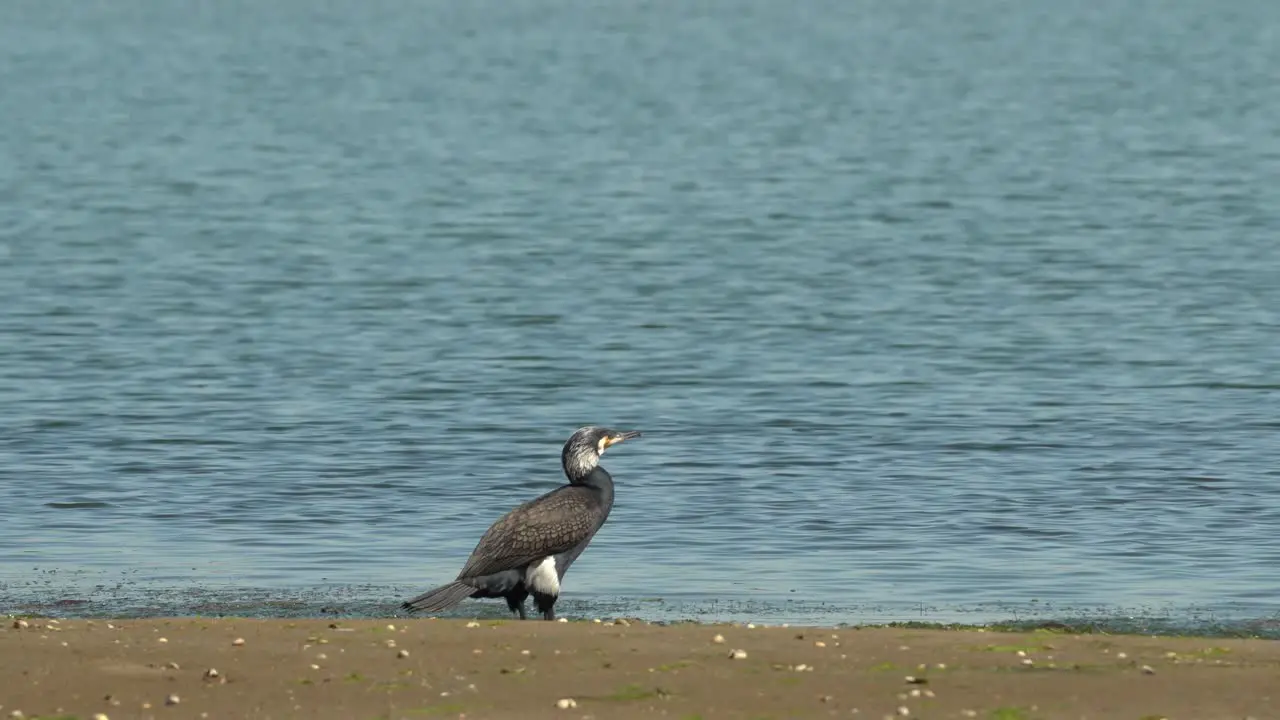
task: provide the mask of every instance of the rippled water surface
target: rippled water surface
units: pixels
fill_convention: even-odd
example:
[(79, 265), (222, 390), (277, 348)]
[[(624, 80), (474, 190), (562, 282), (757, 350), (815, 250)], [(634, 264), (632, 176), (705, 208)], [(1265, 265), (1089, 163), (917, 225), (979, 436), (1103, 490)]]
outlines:
[(1053, 2), (552, 0), (173, 3), (151, 0), (52, 3), (18, 0), (0, 12), (0, 490), (0, 606), (74, 612), (388, 610), (407, 595), (452, 578), (487, 525), (506, 509), (559, 483), (559, 446), (576, 426), (594, 422), (646, 431), (605, 458), (620, 487), (613, 517), (565, 580), (565, 613), (836, 620), (1096, 615), (1255, 620), (1280, 617), (1280, 92), (1280, 4), (1258, 0), (1061, 4)]

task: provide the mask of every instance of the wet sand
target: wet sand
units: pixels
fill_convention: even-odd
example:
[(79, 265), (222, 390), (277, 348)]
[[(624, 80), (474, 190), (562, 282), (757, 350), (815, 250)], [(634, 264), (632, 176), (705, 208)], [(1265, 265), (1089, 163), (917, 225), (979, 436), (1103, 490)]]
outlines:
[(554, 718), (563, 720), (649, 718), (923, 718), (1146, 720), (1280, 719), (1280, 640), (1130, 636), (1040, 631), (1019, 633), (890, 627), (837, 629), (719, 625), (416, 619), (342, 620), (165, 619), (98, 621), (31, 619), (6, 621), (0, 632), (0, 719), (20, 710), (26, 717), (93, 718), (290, 718), (361, 720), (412, 718)]

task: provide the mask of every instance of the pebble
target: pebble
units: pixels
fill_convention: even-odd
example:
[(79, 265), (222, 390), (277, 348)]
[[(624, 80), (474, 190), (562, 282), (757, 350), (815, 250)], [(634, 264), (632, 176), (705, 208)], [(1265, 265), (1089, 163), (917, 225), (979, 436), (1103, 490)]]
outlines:
[(817, 641), (814, 643), (815, 647), (821, 648), (825, 648), (826, 647), (826, 643), (822, 641)]
[(795, 672), (803, 672), (811, 669), (811, 667), (805, 664), (799, 664), (794, 667)]
[(939, 663), (935, 665), (938, 670), (945, 670), (948, 666), (944, 663)]
[(204, 677), (207, 679), (214, 679), (218, 678), (220, 674), (218, 670), (214, 668), (210, 668), (204, 672)]
[(603, 621), (599, 618), (592, 619), (594, 624), (601, 624), (602, 622)]
[(314, 670), (319, 670), (320, 666), (317, 664), (312, 664), (311, 663), (310, 668)]
[(928, 689), (924, 689), (923, 693), (925, 697), (932, 698), (937, 697), (934, 691)]
[(397, 652), (397, 658), (403, 659), (409, 657), (409, 651), (402, 649)]
[(393, 632), (396, 630), (396, 626), (394, 624), (390, 624), (386, 626), (386, 629)]
[(978, 714), (977, 711), (969, 709), (965, 709), (961, 711), (962, 715), (966, 717), (977, 717)]
[(1018, 657), (1027, 657), (1027, 653), (1024, 651), (1020, 650), (1016, 652), (1016, 653)]
[(170, 694), (166, 699), (166, 705), (178, 705), (180, 702), (180, 697), (176, 694)]
[(1155, 674), (1155, 670), (1151, 666), (1147, 665), (1143, 665), (1140, 670), (1145, 674), (1151, 675)]
[(167, 664), (167, 668), (174, 670), (180, 670), (180, 665), (176, 662), (170, 662)]
[(745, 650), (735, 649), (730, 652), (729, 658), (734, 660), (743, 659), (747, 658), (747, 654)]
[(1121, 652), (1117, 654), (1117, 658), (1122, 659), (1124, 659), (1128, 658), (1127, 653)]
[(160, 637), (157, 641), (160, 643), (167, 643), (168, 639), (164, 637)]
[(14, 710), (9, 713), (9, 717), (15, 720), (21, 720), (25, 717), (24, 713), (20, 710)]
[(531, 655), (531, 652), (527, 649), (523, 649), (525, 650), (521, 650), (521, 654), (526, 656)]
[(904, 681), (909, 684), (925, 684), (928, 682), (928, 678), (908, 675), (909, 676), (905, 676)]
[(483, 652), (481, 649), (477, 648), (478, 649), (473, 649), (473, 654), (478, 655), (482, 654)]
[(316, 657), (317, 660), (326, 660), (327, 658), (327, 654), (323, 653), (319, 653)]
[(474, 621), (469, 621), (466, 625), (465, 627), (470, 628), (477, 628), (481, 625), (478, 622)]
[(386, 647), (391, 648), (396, 647), (396, 641), (393, 639), (389, 639), (384, 642)]
[(563, 618), (557, 618), (557, 622), (562, 623), (567, 623), (569, 619), (561, 617)]
[(922, 693), (919, 689), (912, 689), (909, 695), (914, 698), (921, 697)]
[(563, 709), (567, 709), (574, 708), (578, 705), (575, 700), (571, 698), (563, 698), (558, 700), (556, 704), (558, 708)]
[(905, 706), (901, 706), (897, 708), (897, 714), (900, 716), (905, 717), (910, 715), (910, 710)]
[(106, 714), (102, 713), (97, 713), (92, 716), (92, 720), (109, 720), (109, 718)]
[(718, 634), (713, 637), (713, 643), (722, 644), (726, 641), (723, 635)]
[(746, 627), (748, 628), (746, 629), (755, 629), (756, 625), (752, 623), (748, 623)]
[(823, 703), (829, 703), (833, 701), (835, 697), (828, 695), (819, 696), (819, 701)]
[(233, 646), (242, 646), (245, 644), (245, 640), (242, 638), (236, 638), (232, 643)]
[[(13, 622), (13, 628), (18, 629), (25, 629), (29, 628), (29, 624), (27, 620), (18, 619)], [(21, 711), (13, 711), (19, 713)]]
[(1033, 660), (1029, 658), (1025, 658), (1020, 662), (1025, 666), (1030, 666), (1034, 664)]

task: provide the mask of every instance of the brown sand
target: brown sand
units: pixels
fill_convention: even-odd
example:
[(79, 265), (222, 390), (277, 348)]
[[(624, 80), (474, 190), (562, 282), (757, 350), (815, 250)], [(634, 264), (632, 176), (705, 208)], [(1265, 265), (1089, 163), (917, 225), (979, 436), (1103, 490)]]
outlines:
[[(28, 717), (191, 718), (302, 718), (354, 720), (413, 718), (555, 718), (559, 720), (651, 718), (901, 718), (902, 708), (913, 718), (1068, 719), (1272, 720), (1280, 717), (1280, 641), (881, 628), (841, 629), (681, 625), (394, 619), (375, 621), (181, 619), (105, 621), (28, 619), (24, 629), (7, 620), (0, 636), (0, 719), (19, 709)], [(731, 650), (745, 650), (746, 658), (730, 659)], [(573, 699), (573, 707), (558, 708), (561, 699)]]

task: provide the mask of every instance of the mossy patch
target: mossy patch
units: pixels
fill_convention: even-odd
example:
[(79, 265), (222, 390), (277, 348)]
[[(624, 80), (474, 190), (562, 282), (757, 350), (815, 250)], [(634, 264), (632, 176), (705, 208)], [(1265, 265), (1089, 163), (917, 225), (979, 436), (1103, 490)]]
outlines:
[(601, 697), (598, 699), (616, 702), (630, 702), (642, 700), (669, 697), (671, 693), (661, 688), (655, 687), (651, 688), (636, 684), (628, 684), (620, 688), (610, 695)]
[(457, 714), (466, 711), (466, 706), (459, 703), (443, 703), (409, 710), (409, 712), (418, 715), (433, 716)]
[(991, 710), (988, 716), (989, 720), (1033, 720), (1028, 710), (1018, 707), (1003, 707)]
[(986, 652), (1009, 653), (1025, 652), (1027, 653), (1044, 651), (1050, 649), (1043, 645), (988, 645), (975, 648), (975, 649)]

